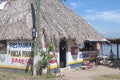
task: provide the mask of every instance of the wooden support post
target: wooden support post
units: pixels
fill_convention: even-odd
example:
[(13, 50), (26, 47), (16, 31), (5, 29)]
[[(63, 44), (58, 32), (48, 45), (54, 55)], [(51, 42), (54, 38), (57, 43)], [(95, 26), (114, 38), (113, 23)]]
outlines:
[(103, 55), (101, 56), (105, 55), (103, 53), (103, 43), (101, 43), (101, 52), (100, 56)]
[(119, 43), (117, 43), (117, 61), (119, 58)]

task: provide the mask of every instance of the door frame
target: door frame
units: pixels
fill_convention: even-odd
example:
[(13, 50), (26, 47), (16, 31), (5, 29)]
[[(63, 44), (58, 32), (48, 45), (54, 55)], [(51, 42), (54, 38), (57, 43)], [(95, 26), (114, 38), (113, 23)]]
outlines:
[[(67, 66), (67, 54), (66, 54), (67, 53), (67, 40), (65, 39), (60, 40), (60, 42), (59, 42), (59, 61), (60, 61), (60, 68), (65, 68)], [(62, 50), (62, 49), (64, 49)], [(64, 53), (62, 54), (62, 53)], [(62, 62), (63, 62), (63, 63)], [(62, 65), (63, 64), (63, 65)]]

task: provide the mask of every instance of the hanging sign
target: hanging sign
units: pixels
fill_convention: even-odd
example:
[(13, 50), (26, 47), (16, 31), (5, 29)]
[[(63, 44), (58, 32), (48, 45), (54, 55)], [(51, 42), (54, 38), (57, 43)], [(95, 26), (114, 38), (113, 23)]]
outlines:
[(32, 31), (32, 37), (36, 37), (36, 28), (33, 28)]
[(76, 46), (72, 46), (71, 49), (71, 55), (77, 55), (78, 53), (78, 47)]

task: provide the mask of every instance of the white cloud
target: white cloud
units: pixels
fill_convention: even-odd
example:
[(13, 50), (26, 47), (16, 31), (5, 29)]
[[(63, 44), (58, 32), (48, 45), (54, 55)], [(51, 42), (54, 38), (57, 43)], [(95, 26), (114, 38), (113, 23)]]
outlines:
[(87, 13), (92, 13), (96, 11), (94, 10), (90, 9), (85, 11)]
[(96, 21), (102, 21), (113, 22), (120, 23), (120, 10), (104, 11), (100, 11), (90, 10), (86, 10), (87, 16), (86, 14), (85, 19), (94, 21), (98, 20)]
[(70, 3), (71, 6), (77, 6), (77, 3), (75, 2)]
[(83, 3), (79, 2), (71, 2), (69, 5), (74, 8), (77, 8), (84, 5)]

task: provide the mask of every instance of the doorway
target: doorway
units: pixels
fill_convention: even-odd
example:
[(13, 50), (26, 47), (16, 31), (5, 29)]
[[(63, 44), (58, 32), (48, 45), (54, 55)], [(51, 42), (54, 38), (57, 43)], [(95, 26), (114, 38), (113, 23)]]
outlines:
[(61, 40), (59, 44), (60, 57), (60, 68), (62, 68), (66, 67), (66, 40)]

